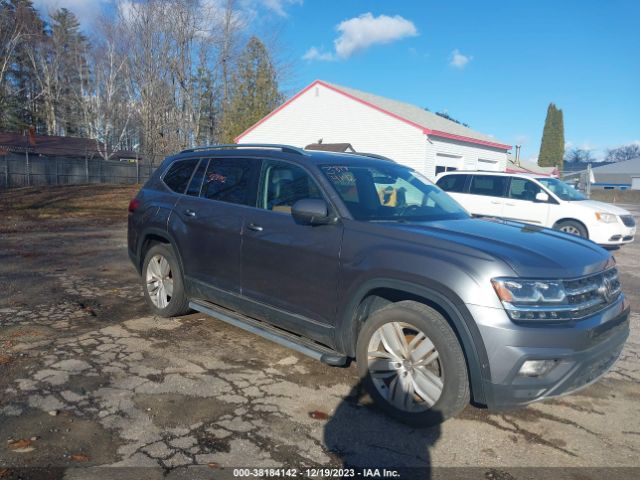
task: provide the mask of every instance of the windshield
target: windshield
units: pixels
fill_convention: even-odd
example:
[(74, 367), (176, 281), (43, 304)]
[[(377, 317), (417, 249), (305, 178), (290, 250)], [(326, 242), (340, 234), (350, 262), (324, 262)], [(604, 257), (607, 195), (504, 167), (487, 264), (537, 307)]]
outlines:
[(360, 166), (330, 165), (320, 166), (321, 170), (334, 187), (349, 210), (354, 219), (365, 221), (428, 221), (469, 218), (469, 214), (447, 194), (417, 173), (406, 167), (391, 163), (387, 166)]
[(544, 177), (536, 179), (561, 199), (567, 201), (578, 201), (587, 199), (584, 195), (570, 185), (555, 178)]

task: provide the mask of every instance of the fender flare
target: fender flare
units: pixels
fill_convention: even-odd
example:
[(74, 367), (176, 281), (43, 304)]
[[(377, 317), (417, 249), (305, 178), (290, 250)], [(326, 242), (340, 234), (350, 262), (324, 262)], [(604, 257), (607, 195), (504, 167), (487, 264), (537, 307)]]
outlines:
[(148, 237), (152, 235), (165, 239), (169, 244), (173, 246), (173, 251), (180, 265), (180, 271), (184, 273), (183, 261), (178, 248), (174, 237), (166, 230), (156, 227), (147, 227), (142, 232), (137, 246), (138, 270), (141, 272), (143, 266), (144, 258), (142, 254), (142, 249)]
[(349, 356), (354, 356), (360, 322), (357, 318), (358, 309), (362, 302), (372, 291), (383, 288), (396, 290), (425, 300), (436, 305), (442, 309), (450, 321), (459, 338), (466, 358), (474, 401), (485, 405), (484, 380), (490, 380), (490, 367), (487, 352), (479, 330), (471, 314), (464, 303), (455, 293), (445, 286), (436, 282), (424, 280), (424, 284), (416, 284), (400, 280), (385, 278), (377, 278), (369, 280), (360, 286), (351, 297), (337, 317), (339, 323), (336, 326), (336, 341), (340, 351), (346, 352)]

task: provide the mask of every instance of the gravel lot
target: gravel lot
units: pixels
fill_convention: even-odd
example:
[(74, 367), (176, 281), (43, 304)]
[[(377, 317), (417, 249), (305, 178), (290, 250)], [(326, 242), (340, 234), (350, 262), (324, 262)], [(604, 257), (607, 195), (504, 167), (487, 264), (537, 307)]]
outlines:
[[(374, 410), (360, 394), (354, 366), (344, 369), (331, 368), (198, 313), (169, 320), (150, 317), (145, 308), (139, 280), (127, 257), (125, 216), (109, 212), (105, 217), (59, 212), (40, 216), (37, 209), (55, 207), (55, 200), (45, 200), (62, 192), (54, 188), (21, 205), (24, 216), (15, 211), (0, 221), (0, 360), (0, 478), (218, 478), (233, 475), (233, 467), (425, 467), (406, 472), (424, 478), (430, 466), (432, 477), (447, 478), (452, 472), (470, 478), (523, 479), (538, 475), (550, 478), (638, 478), (640, 474), (640, 314), (640, 242), (615, 251), (625, 291), (632, 302), (632, 333), (621, 359), (604, 379), (578, 394), (537, 404), (517, 412), (490, 412), (469, 406), (460, 417), (427, 431), (399, 425)], [(115, 190), (113, 202), (125, 212), (130, 189)], [(69, 188), (63, 200), (88, 192)], [(92, 200), (88, 195), (78, 208), (90, 208)], [(2, 193), (0, 203), (5, 208), (9, 193)], [(476, 467), (452, 471), (449, 467)], [(565, 467), (591, 467), (572, 471)], [(640, 207), (631, 207), (640, 216)]]

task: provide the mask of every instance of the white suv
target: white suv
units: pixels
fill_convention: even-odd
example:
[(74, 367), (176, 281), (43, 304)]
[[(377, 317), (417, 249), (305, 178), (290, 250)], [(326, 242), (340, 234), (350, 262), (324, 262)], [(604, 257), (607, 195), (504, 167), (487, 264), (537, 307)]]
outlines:
[(459, 171), (450, 171), (439, 174), (436, 181), (438, 186), (447, 192), (473, 215), (497, 217), (551, 228), (590, 239), (596, 243), (605, 246), (619, 246), (633, 241), (636, 230), (635, 218), (626, 210), (606, 203), (590, 200), (569, 185), (555, 178), (525, 174)]

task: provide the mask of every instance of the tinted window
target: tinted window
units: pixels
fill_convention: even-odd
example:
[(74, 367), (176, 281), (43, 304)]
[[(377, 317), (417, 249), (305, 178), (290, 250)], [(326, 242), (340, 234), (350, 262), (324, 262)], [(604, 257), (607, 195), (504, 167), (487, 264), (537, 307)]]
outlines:
[(387, 165), (364, 166), (328, 165), (321, 167), (322, 171), (334, 187), (355, 220), (371, 221), (429, 221), (468, 218), (468, 214), (451, 197), (435, 186), (418, 173), (400, 165), (391, 164)]
[(528, 201), (534, 201), (537, 194), (543, 191), (538, 185), (531, 181), (526, 179), (520, 178), (511, 178), (510, 186), (509, 191), (509, 198), (510, 198)]
[(226, 202), (247, 205), (255, 205), (255, 196), (257, 185), (255, 181), (256, 175), (256, 171), (259, 165), (259, 161), (248, 159), (228, 158), (230, 159), (211, 159), (207, 168), (201, 195), (206, 198)]
[(164, 183), (172, 190), (178, 193), (184, 193), (185, 190), (195, 167), (198, 162), (198, 159), (187, 159), (189, 160), (175, 161), (163, 178)]
[(444, 190), (448, 192), (464, 192), (465, 185), (468, 175), (449, 175), (441, 178), (437, 181), (437, 185)]
[(199, 196), (200, 194), (202, 183), (207, 165), (208, 159), (202, 159), (199, 164), (190, 182), (186, 194), (194, 196)]
[(503, 176), (481, 175), (472, 175), (471, 185), (470, 183), (469, 193), (480, 195), (492, 196), (499, 197), (504, 196), (506, 190), (506, 186), (509, 180), (509, 177)]
[(300, 167), (282, 162), (267, 162), (263, 170), (262, 185), (260, 200), (257, 205), (264, 209), (286, 213), (290, 213), (293, 205), (297, 200), (308, 198), (321, 199), (322, 195), (316, 184), (306, 172)]

